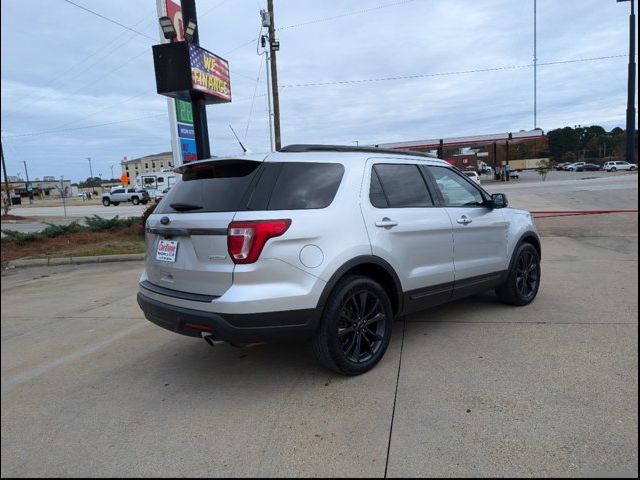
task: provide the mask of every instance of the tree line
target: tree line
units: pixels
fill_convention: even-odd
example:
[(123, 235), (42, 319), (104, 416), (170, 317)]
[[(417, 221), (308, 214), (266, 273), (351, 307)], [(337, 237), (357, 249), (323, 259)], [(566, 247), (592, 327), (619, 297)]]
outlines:
[[(608, 132), (601, 126), (595, 125), (586, 127), (578, 126), (560, 128), (547, 132), (549, 155), (557, 162), (570, 162), (579, 159), (600, 159), (614, 157), (622, 158), (625, 156), (626, 134), (625, 130), (617, 127)], [(637, 159), (638, 131), (635, 130), (636, 146), (635, 156)]]

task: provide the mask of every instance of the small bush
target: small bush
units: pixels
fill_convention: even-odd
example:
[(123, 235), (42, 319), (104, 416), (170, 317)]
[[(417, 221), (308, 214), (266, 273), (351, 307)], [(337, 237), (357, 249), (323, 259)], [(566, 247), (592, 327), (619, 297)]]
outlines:
[(2, 230), (6, 237), (2, 237), (0, 241), (2, 243), (14, 243), (21, 246), (33, 241), (38, 240), (42, 236), (37, 232), (33, 233), (26, 233), (10, 230)]
[(129, 217), (125, 219), (122, 219), (117, 216), (110, 219), (106, 219), (95, 215), (91, 217), (85, 217), (85, 223), (89, 231), (95, 232), (115, 229), (123, 227), (127, 227), (136, 224), (140, 221), (140, 217)]

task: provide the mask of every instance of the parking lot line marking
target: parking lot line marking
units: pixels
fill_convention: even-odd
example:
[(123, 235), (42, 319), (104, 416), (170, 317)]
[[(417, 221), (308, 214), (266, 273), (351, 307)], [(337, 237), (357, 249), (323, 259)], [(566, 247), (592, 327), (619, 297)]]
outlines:
[(392, 412), (388, 442), (386, 458), (385, 465), (384, 478), (387, 478), (388, 474), (388, 469), (391, 445), (393, 431), (393, 427), (395, 414), (398, 391), (399, 381), (401, 370), (402, 358), (405, 335), (407, 327), (407, 321), (405, 317), (403, 320), (403, 329), (400, 350), (399, 359), (396, 382)]
[(76, 360), (92, 353), (106, 346), (130, 335), (149, 325), (146, 323), (140, 323), (105, 338), (97, 342), (88, 345), (80, 350), (22, 372), (1, 381), (0, 390), (4, 391), (17, 385), (28, 381), (38, 377), (50, 370), (55, 368), (65, 363)]

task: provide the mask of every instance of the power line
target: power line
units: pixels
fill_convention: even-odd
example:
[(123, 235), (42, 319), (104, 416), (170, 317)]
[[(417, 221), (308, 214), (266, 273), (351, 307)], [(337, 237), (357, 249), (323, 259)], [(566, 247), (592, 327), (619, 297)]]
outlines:
[(80, 130), (93, 128), (117, 124), (140, 120), (168, 115), (164, 113), (162, 114), (157, 114), (134, 118), (130, 119), (97, 124), (83, 126), (70, 128), (58, 129), (20, 134), (5, 136), (1, 138), (5, 139), (5, 140), (14, 138), (23, 137), (30, 137), (56, 133)]
[[(363, 79), (345, 80), (325, 82), (302, 83), (281, 85), (280, 88), (314, 87), (321, 86), (336, 85), (357, 84), (362, 83), (413, 79), (444, 76), (449, 76), (497, 71), (530, 68), (535, 64), (525, 64), (523, 65), (515, 65), (449, 72), (445, 72), (425, 74), (418, 74), (390, 77), (383, 77)], [(536, 66), (545, 66), (583, 62), (626, 57), (626, 55), (611, 55), (609, 56), (596, 57), (540, 63)]]
[(155, 42), (157, 40), (148, 35), (125, 25), (117, 21), (83, 6), (73, 2), (70, 0), (62, 0), (65, 2), (101, 18), (109, 22), (119, 26), (123, 28), (136, 34), (151, 40)]
[[(334, 20), (346, 17), (375, 11), (386, 8), (414, 2), (418, 0), (403, 0), (390, 3), (384, 4), (364, 9), (358, 10), (321, 18), (277, 28), (276, 31), (279, 31), (296, 28), (312, 24)], [(256, 39), (251, 39), (224, 53), (223, 55), (227, 55), (253, 43)]]
[(391, 3), (384, 4), (364, 9), (344, 13), (312, 20), (300, 23), (277, 28), (276, 30), (279, 31), (290, 29), (317, 23), (329, 21), (370, 12), (414, 2), (417, 0), (402, 0)]

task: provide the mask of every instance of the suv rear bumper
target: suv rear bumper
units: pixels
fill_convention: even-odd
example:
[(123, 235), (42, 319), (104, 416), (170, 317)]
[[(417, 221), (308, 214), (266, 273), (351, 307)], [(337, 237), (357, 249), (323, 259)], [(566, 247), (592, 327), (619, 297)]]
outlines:
[(310, 338), (316, 329), (320, 315), (320, 309), (297, 310), (248, 314), (223, 314), (185, 308), (163, 303), (138, 292), (137, 300), (147, 319), (153, 323), (166, 329), (186, 336), (201, 337), (203, 333), (213, 335), (216, 339), (231, 343), (243, 343), (303, 340)]

